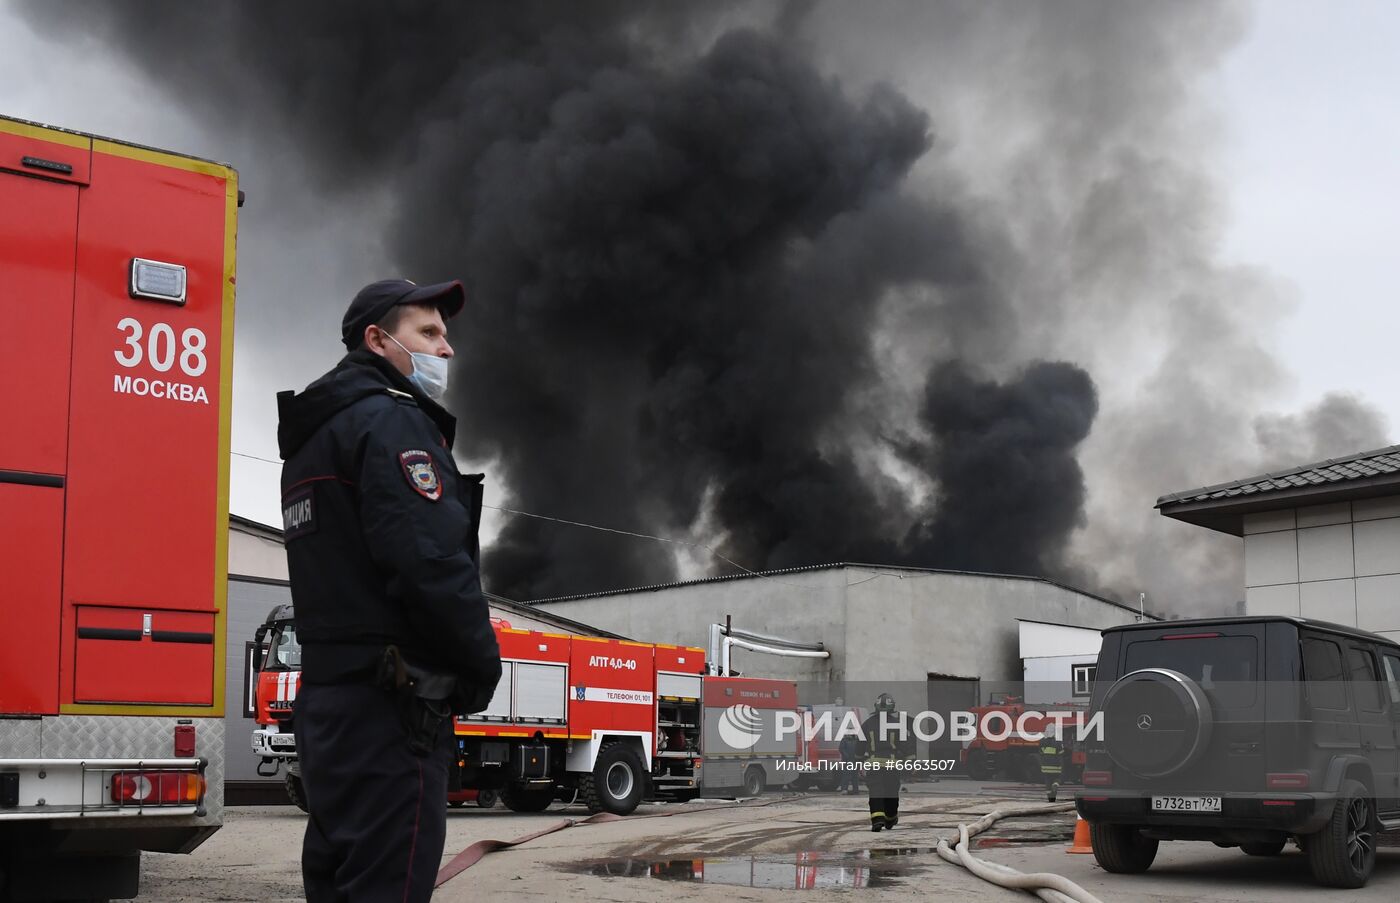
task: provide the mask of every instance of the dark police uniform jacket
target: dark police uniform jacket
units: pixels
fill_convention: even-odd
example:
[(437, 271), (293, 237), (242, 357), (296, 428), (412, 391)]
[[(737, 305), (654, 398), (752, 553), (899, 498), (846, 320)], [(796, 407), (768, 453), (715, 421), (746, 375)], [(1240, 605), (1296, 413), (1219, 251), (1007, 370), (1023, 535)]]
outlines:
[(303, 680), (325, 684), (373, 681), (387, 645), (396, 645), (411, 664), (456, 675), (460, 689), (453, 706), (460, 713), (484, 709), (501, 675), (499, 651), (480, 583), (478, 529), (482, 498), (481, 475), (460, 476), (450, 454), (456, 418), (420, 392), (384, 358), (364, 350), (353, 352), (301, 393), (279, 392), (279, 445), (284, 464), (281, 486), (285, 536), (298, 636), (303, 645)]

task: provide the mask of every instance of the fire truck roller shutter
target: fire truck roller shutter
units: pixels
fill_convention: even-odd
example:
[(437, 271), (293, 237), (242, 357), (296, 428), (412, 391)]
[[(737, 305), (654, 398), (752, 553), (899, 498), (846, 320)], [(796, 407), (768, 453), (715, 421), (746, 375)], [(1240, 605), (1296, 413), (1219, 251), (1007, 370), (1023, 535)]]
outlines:
[(562, 664), (517, 662), (514, 667), (513, 714), (514, 720), (538, 723), (564, 723), (566, 718), (567, 668)]
[(515, 663), (508, 661), (501, 661), (502, 673), (490, 702), (483, 711), (464, 717), (468, 721), (479, 721), (483, 720), (498, 721), (506, 721), (510, 719), (512, 712), (512, 687)]

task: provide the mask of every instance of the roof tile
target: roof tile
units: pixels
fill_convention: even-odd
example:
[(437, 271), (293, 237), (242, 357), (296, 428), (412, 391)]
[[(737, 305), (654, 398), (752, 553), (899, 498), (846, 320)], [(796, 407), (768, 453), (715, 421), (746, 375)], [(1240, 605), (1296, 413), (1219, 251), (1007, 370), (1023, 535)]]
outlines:
[(1275, 491), (1362, 479), (1400, 472), (1400, 445), (1361, 453), (1340, 459), (1334, 459), (1220, 484), (1169, 494), (1158, 500), (1158, 507), (1218, 499), (1224, 499)]

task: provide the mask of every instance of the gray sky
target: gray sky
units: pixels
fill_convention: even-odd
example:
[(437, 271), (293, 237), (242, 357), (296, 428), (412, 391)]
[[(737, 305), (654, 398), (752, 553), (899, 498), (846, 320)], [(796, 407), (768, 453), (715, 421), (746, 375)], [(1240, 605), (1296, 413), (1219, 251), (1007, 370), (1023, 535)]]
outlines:
[[(1400, 270), (1400, 255), (1387, 251), (1400, 221), (1393, 199), (1400, 195), (1400, 121), (1392, 88), (1400, 81), (1400, 63), (1392, 51), (1400, 32), (1400, 8), (1388, 2), (1353, 0), (1327, 6), (1302, 0), (1271, 0), (1256, 7), (1246, 35), (1198, 89), (1211, 147), (1204, 153), (1222, 210), (1219, 262), (1249, 268), (1293, 309), (1258, 321), (1257, 341), (1275, 354), (1289, 378), (1258, 414), (1286, 415), (1313, 407), (1326, 393), (1353, 393), (1384, 413), (1392, 429), (1400, 422), (1400, 398), (1392, 391), (1390, 339), (1400, 313), (1384, 302)], [(316, 298), (319, 310), (336, 309), (359, 285), (385, 274), (387, 266), (378, 228), (393, 199), (361, 195), (330, 202), (305, 193), (296, 154), (265, 135), (222, 136), (215, 142), (162, 94), (161, 85), (131, 73), (100, 46), (73, 46), (38, 38), (0, 3), (0, 112), (222, 159), (240, 168), (250, 199), (241, 219), (239, 325), (246, 336), (252, 322), (271, 340), (235, 343), (234, 451), (275, 459), (275, 390), (302, 386), (329, 366), (340, 350), (333, 340), (337, 323), (306, 323), (304, 311), (288, 300)], [(233, 463), (232, 511), (260, 521), (278, 522), (277, 465), (237, 456)], [(1190, 466), (1194, 486), (1241, 476), (1232, 462)], [(1131, 486), (1145, 510), (1160, 495), (1189, 485)], [(488, 481), (488, 503), (500, 498), (500, 488)], [(1227, 395), (1234, 387), (1222, 383), (1208, 389)], [(912, 76), (902, 85), (921, 100)], [(488, 541), (497, 524), (489, 517), (484, 532)]]
[(1231, 220), (1225, 251), (1237, 260), (1262, 266), (1292, 285), (1297, 293), (1297, 311), (1281, 324), (1277, 348), (1297, 379), (1294, 403), (1339, 390), (1360, 393), (1386, 413), (1392, 430), (1400, 423), (1400, 405), (1392, 340), (1400, 323), (1400, 310), (1394, 302), (1400, 263), (1395, 245), (1400, 223), (1400, 105), (1394, 89), (1400, 82), (1400, 57), (1395, 53), (1400, 32), (1400, 6), (1381, 0), (1349, 0), (1331, 5), (1297, 0), (1270, 0), (1259, 5), (1251, 33), (1229, 60), (1221, 77), (1228, 131), (1221, 177), (1228, 190)]

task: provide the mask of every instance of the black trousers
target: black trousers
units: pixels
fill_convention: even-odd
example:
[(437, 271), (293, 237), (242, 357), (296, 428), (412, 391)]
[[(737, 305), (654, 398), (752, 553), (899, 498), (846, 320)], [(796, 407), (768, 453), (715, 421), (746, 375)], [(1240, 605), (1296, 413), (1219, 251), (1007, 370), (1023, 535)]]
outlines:
[(842, 769), (839, 773), (840, 779), (836, 791), (842, 791), (848, 788), (853, 791), (859, 790), (859, 776), (861, 772), (858, 759), (844, 755), (841, 757)]
[(302, 685), (295, 703), (294, 723), (302, 780), (310, 812), (302, 852), (303, 877), (307, 903), (352, 903), (429, 901), (445, 844), (447, 769), (453, 736), (450, 721), (444, 725), (433, 755), (421, 758), (412, 752), (391, 692), (367, 685)]
[(898, 817), (899, 795), (901, 783), (899, 772), (872, 768), (864, 772), (869, 794), (869, 805), (872, 822), (879, 820), (887, 821)]

